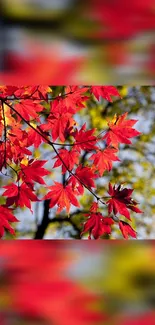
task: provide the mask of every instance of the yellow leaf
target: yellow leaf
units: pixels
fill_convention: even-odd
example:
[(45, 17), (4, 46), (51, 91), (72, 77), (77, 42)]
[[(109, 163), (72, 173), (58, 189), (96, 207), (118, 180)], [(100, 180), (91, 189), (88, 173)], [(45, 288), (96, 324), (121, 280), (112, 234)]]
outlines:
[(26, 158), (26, 157), (22, 159), (21, 164), (22, 164), (26, 166), (27, 166), (29, 161), (28, 158)]

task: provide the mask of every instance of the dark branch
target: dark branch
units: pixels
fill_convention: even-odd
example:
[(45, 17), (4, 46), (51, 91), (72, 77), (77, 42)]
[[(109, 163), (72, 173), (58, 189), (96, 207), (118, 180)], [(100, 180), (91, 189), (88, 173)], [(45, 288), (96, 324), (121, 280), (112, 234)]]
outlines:
[(37, 230), (35, 234), (34, 239), (43, 239), (45, 232), (48, 226), (50, 221), (49, 216), (49, 212), (50, 206), (49, 208), (50, 202), (50, 200), (45, 200), (44, 203), (44, 211), (42, 221), (40, 225), (39, 223)]
[(35, 234), (34, 239), (43, 239), (47, 228), (50, 225), (48, 224), (57, 223), (61, 223), (65, 222), (70, 223), (76, 232), (77, 233), (76, 238), (80, 240), (80, 236), (81, 230), (76, 224), (73, 220), (72, 217), (76, 216), (75, 215), (88, 213), (88, 211), (85, 211), (77, 210), (69, 215), (71, 216), (69, 217), (60, 216), (55, 218), (50, 219), (49, 216), (49, 212), (50, 206), (49, 208), (50, 200), (45, 200), (44, 203), (44, 211), (42, 220), (41, 224), (38, 225), (37, 230)]

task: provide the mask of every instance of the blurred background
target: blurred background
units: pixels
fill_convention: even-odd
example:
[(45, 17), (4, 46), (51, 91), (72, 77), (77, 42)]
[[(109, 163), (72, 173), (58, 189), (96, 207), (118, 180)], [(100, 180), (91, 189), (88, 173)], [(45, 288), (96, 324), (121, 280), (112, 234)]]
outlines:
[(73, 241), (58, 241), (2, 241), (0, 253), (0, 324), (3, 325), (67, 325), (102, 325), (154, 325), (155, 315), (155, 266), (154, 259), (155, 247), (153, 241), (119, 242), (83, 241), (79, 242)]
[[(133, 139), (133, 144), (129, 146), (121, 144), (118, 156), (122, 161), (113, 163), (113, 168), (110, 173), (106, 171), (102, 178), (97, 181), (97, 193), (100, 197), (107, 196), (108, 185), (109, 181), (113, 184), (118, 184), (123, 183), (125, 187), (134, 189), (133, 198), (139, 202), (139, 207), (144, 213), (139, 215), (131, 211), (132, 225), (137, 232), (137, 239), (155, 239), (155, 108), (155, 86), (135, 86), (135, 87), (121, 86), (117, 87), (123, 99), (114, 99), (113, 104), (102, 99), (98, 102), (93, 95), (86, 103), (86, 108), (78, 112), (75, 118), (78, 123), (79, 128), (86, 122), (88, 128), (96, 128), (98, 134), (107, 128), (107, 118), (111, 119), (116, 114), (122, 114), (128, 111), (128, 118), (138, 120), (135, 128), (142, 133), (140, 137)], [(33, 214), (27, 209), (16, 209), (15, 214), (20, 221), (16, 226), (16, 239), (79, 239), (82, 228), (82, 223), (86, 220), (83, 214), (88, 212), (93, 201), (92, 195), (85, 189), (84, 195), (79, 197), (80, 209), (72, 207), (69, 219), (65, 210), (56, 216), (56, 207), (49, 209), (49, 201), (32, 203)], [(61, 172), (61, 168), (53, 168), (55, 155), (48, 144), (43, 144), (33, 151), (34, 158), (47, 160), (46, 168), (52, 172), (45, 180), (49, 186), (55, 181), (62, 182), (67, 175), (62, 176)], [(117, 225), (113, 225), (112, 235), (105, 238), (116, 239), (122, 239), (122, 235)], [(39, 198), (43, 198), (47, 191), (43, 186), (35, 184), (36, 192)], [(56, 96), (64, 91), (64, 87), (56, 86), (52, 88), (52, 96)], [(85, 165), (90, 163), (89, 158), (91, 155), (84, 151), (81, 158), (81, 162)], [(9, 177), (1, 175), (0, 182), (1, 187), (8, 183)], [(100, 204), (100, 210), (106, 217), (108, 209)], [(1, 195), (0, 202), (2, 205), (5, 199)], [(6, 234), (5, 238), (10, 239), (12, 235)], [(81, 238), (87, 239), (88, 233)], [(13, 180), (16, 174), (12, 172)]]
[(0, 84), (23, 84), (36, 83), (55, 84), (60, 85), (69, 83), (74, 84), (130, 84), (142, 85), (147, 84), (154, 85), (155, 63), (155, 0), (133, 0), (126, 2), (122, 0), (91, 0), (87, 1), (75, 0), (12, 0), (1, 0), (0, 33)]

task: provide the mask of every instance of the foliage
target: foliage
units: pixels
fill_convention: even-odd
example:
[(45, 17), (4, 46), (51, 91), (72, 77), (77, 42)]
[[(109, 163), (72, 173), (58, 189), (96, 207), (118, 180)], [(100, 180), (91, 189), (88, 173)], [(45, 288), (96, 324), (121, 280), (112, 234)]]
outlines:
[[(8, 221), (12, 222), (19, 221), (11, 214), (19, 207), (26, 207), (31, 210), (31, 202), (49, 201), (49, 208), (57, 207), (57, 215), (65, 208), (69, 216), (72, 206), (80, 207), (80, 199), (84, 194), (85, 188), (96, 201), (90, 203), (87, 219), (81, 233), (89, 232), (89, 239), (94, 238), (96, 239), (105, 235), (110, 235), (113, 224), (117, 223), (125, 239), (129, 236), (136, 238), (136, 232), (128, 223), (120, 219), (121, 215), (131, 221), (129, 210), (139, 213), (143, 213), (137, 206), (137, 202), (131, 197), (133, 190), (118, 184), (117, 188), (109, 183), (108, 197), (104, 195), (100, 196), (97, 190), (97, 181), (102, 181), (105, 172), (111, 171), (113, 162), (121, 160), (117, 156), (120, 144), (130, 145), (132, 138), (139, 136), (140, 132), (133, 128), (137, 120), (133, 119), (127, 119), (127, 112), (120, 115), (114, 114), (113, 118), (107, 120), (106, 125), (100, 132), (95, 128), (88, 128), (86, 122), (79, 128), (77, 113), (82, 112), (90, 100), (97, 102), (102, 98), (112, 103), (112, 96), (122, 97), (114, 86), (78, 86), (62, 87), (58, 94), (59, 87), (52, 87), (39, 85), (18, 87), (14, 86), (0, 86), (0, 93), (1, 106), (0, 125), (1, 138), (0, 149), (0, 163), (1, 173), (10, 178), (8, 185), (2, 186), (5, 190), (2, 195), (6, 201), (1, 205), (1, 209), (8, 211), (6, 222), (1, 217), (1, 237), (4, 233), (4, 228), (13, 233)], [(56, 160), (52, 170), (44, 166), (51, 160), (37, 159), (33, 156), (34, 149), (40, 148), (42, 142), (52, 155), (53, 151), (55, 156), (51, 158)], [(53, 177), (53, 170), (61, 165), (62, 182), (54, 179), (54, 185), (48, 185), (44, 177)], [(45, 187), (45, 195), (41, 198), (37, 190), (37, 185)], [(108, 208), (103, 215), (99, 208), (104, 205)], [(86, 161), (84, 155), (88, 155)]]

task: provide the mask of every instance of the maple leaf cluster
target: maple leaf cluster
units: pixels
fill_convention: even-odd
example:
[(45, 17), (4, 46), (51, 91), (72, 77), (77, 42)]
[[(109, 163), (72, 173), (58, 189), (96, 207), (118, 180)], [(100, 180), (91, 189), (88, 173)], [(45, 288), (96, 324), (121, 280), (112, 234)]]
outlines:
[[(98, 197), (96, 181), (103, 177), (105, 171), (111, 171), (114, 161), (120, 161), (118, 156), (119, 144), (131, 145), (131, 138), (139, 136), (140, 132), (133, 128), (137, 121), (127, 119), (127, 112), (120, 116), (114, 115), (113, 121), (107, 121), (107, 128), (104, 133), (98, 135), (96, 129), (87, 129), (86, 122), (80, 127), (77, 126), (76, 113), (85, 108), (88, 100), (92, 97), (99, 102), (100, 98), (112, 102), (112, 96), (120, 97), (119, 91), (113, 86), (68, 86), (64, 87), (64, 91), (54, 98), (52, 87), (39, 85), (40, 86), (0, 86), (0, 170), (3, 176), (10, 171), (14, 174), (14, 183), (11, 178), (8, 185), (3, 186), (4, 191), (2, 195), (5, 199), (6, 203), (0, 206), (0, 236), (4, 236), (4, 229), (14, 235), (14, 231), (10, 223), (19, 221), (13, 214), (17, 207), (31, 209), (31, 203), (39, 201), (50, 200), (50, 208), (57, 206), (57, 214), (65, 208), (69, 216), (71, 206), (80, 207), (79, 196), (83, 195), (85, 189), (91, 193), (97, 202), (94, 202), (90, 208), (90, 213), (86, 214), (87, 220), (84, 224), (81, 234), (89, 232), (89, 239), (93, 238), (96, 239), (106, 234), (110, 235), (113, 224), (119, 222), (119, 228), (126, 239), (130, 236), (136, 237), (136, 232), (128, 223), (118, 218), (119, 214), (131, 221), (129, 210), (139, 213), (143, 212), (137, 206), (137, 202), (131, 198), (133, 190), (109, 185), (109, 200)], [(39, 148), (42, 143), (49, 145), (52, 155), (54, 151), (55, 156), (50, 158), (55, 159), (52, 171), (59, 166), (63, 175), (67, 175), (66, 179), (63, 184), (54, 179), (54, 185), (48, 186), (45, 178), (51, 174), (51, 171), (45, 168), (45, 164), (50, 161), (44, 160), (34, 159), (33, 154), (33, 149)], [(38, 198), (36, 191), (36, 184), (40, 184), (50, 191), (42, 198)], [(84, 151), (90, 154), (86, 165), (82, 164), (82, 156)], [(107, 215), (103, 216), (99, 210), (99, 204), (107, 206)]]

